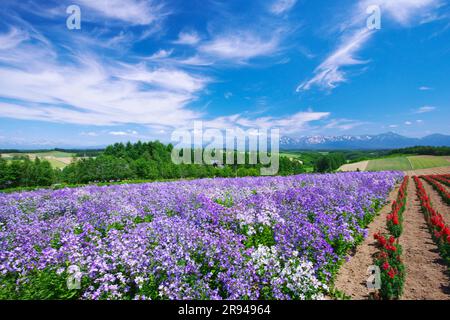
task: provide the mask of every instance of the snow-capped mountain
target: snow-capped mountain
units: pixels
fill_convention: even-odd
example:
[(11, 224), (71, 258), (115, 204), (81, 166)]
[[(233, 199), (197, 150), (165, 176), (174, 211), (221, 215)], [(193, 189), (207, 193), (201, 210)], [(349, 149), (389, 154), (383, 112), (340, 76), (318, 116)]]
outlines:
[(421, 138), (410, 138), (391, 132), (377, 135), (363, 135), (323, 136), (318, 135), (314, 136), (305, 136), (296, 138), (284, 136), (280, 138), (280, 148), (283, 149), (365, 149), (389, 149), (409, 147), (421, 145), (422, 146), (450, 146), (450, 136), (446, 135), (436, 134), (431, 135)]

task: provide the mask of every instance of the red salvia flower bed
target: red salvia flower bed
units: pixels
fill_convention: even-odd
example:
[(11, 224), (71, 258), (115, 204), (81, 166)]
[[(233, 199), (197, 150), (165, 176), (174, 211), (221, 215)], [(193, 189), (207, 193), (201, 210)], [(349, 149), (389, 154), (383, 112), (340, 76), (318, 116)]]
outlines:
[(380, 232), (376, 233), (374, 237), (377, 241), (380, 251), (375, 257), (375, 264), (380, 267), (381, 277), (381, 283), (380, 296), (384, 299), (398, 299), (402, 295), (405, 279), (405, 268), (401, 259), (402, 249), (398, 241), (403, 229), (403, 213), (406, 207), (407, 189), (409, 177), (405, 176), (398, 193), (397, 198), (392, 204), (392, 208), (391, 212), (387, 217), (387, 228), (390, 234), (384, 235)]
[(440, 195), (443, 200), (444, 201), (448, 204), (450, 204), (450, 193), (448, 192), (447, 191), (445, 187), (438, 182), (437, 177), (440, 177), (438, 176), (421, 176), (419, 177), (425, 180), (432, 185), (432, 186)]
[(440, 249), (441, 255), (448, 265), (450, 266), (450, 230), (449, 225), (446, 224), (442, 215), (434, 209), (420, 179), (415, 176), (413, 178), (415, 182), (417, 188), (417, 192), (421, 205), (422, 211), (429, 227), (434, 240)]

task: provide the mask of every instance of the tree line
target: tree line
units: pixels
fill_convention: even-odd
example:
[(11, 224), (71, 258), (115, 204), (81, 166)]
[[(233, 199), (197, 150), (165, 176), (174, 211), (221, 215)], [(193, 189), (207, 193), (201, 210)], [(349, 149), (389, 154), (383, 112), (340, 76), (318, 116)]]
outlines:
[[(199, 164), (174, 164), (171, 159), (171, 154), (174, 147), (170, 144), (166, 145), (158, 141), (150, 142), (140, 142), (134, 143), (118, 143), (106, 147), (103, 151), (95, 150), (95, 156), (91, 157), (78, 159), (61, 170), (52, 168), (48, 161), (37, 159), (32, 161), (25, 157), (8, 161), (0, 157), (0, 189), (23, 187), (48, 186), (58, 183), (73, 184), (83, 184), (95, 182), (105, 182), (129, 180), (152, 180), (190, 178), (259, 176), (262, 164), (248, 164), (250, 155), (247, 151), (245, 154), (246, 164), (225, 165)], [(303, 173), (304, 169), (302, 165), (298, 160), (279, 157), (279, 175), (289, 175)], [(234, 157), (237, 158), (238, 152), (234, 150)]]
[(416, 146), (414, 147), (405, 148), (399, 149), (395, 149), (390, 151), (390, 154), (412, 154), (427, 155), (442, 156), (446, 156), (450, 155), (450, 147), (442, 146), (443, 147), (421, 146)]
[(344, 154), (340, 153), (331, 153), (329, 154), (320, 156), (315, 162), (314, 165), (314, 171), (320, 173), (331, 172), (335, 171), (340, 168), (343, 164), (347, 163)]
[(48, 161), (37, 158), (32, 162), (28, 157), (24, 156), (25, 157), (17, 157), (10, 161), (7, 161), (0, 157), (0, 189), (24, 187), (49, 186), (55, 183), (58, 179), (60, 172), (58, 169), (53, 169), (51, 165)]

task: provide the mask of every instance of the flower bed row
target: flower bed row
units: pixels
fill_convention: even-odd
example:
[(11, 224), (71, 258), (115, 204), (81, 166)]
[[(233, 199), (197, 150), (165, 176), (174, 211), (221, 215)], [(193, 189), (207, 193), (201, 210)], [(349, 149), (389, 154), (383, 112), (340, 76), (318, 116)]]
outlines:
[(409, 177), (405, 176), (398, 193), (397, 198), (392, 205), (392, 211), (387, 217), (387, 229), (390, 234), (383, 234), (379, 232), (374, 235), (380, 250), (375, 256), (375, 263), (380, 269), (381, 275), (381, 284), (380, 295), (382, 299), (398, 299), (402, 294), (406, 276), (405, 267), (401, 258), (402, 252), (402, 248), (398, 240), (403, 231), (403, 212), (405, 211), (407, 194), (407, 189)]
[(433, 208), (430, 199), (425, 190), (422, 183), (418, 177), (414, 176), (413, 178), (415, 182), (417, 189), (418, 195), (421, 205), (422, 211), (424, 215), (428, 225), (434, 241), (435, 241), (439, 248), (442, 257), (450, 267), (450, 229), (448, 225), (446, 225), (442, 215)]
[(421, 176), (419, 177), (425, 180), (432, 185), (432, 186), (440, 195), (443, 200), (444, 201), (448, 204), (450, 204), (450, 194), (446, 189), (445, 187), (441, 185), (435, 177), (437, 176)]
[(428, 176), (435, 180), (441, 183), (442, 183), (447, 186), (450, 187), (450, 175), (432, 175)]

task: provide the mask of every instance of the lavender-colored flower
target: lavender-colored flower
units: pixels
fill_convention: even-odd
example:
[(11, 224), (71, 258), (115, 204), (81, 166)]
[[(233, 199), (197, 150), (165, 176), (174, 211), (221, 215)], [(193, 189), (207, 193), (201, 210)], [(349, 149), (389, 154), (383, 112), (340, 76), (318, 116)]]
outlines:
[(381, 172), (377, 173), (350, 173), (228, 179), (213, 179), (101, 187), (95, 186), (54, 191), (46, 190), (0, 195), (0, 280), (14, 277), (18, 290), (28, 278), (46, 270), (54, 270), (54, 277), (63, 277), (67, 266), (78, 266), (82, 275), (81, 299), (319, 299), (327, 289), (327, 284), (335, 270), (336, 262), (345, 257), (347, 249), (368, 234), (363, 223), (376, 214), (376, 207), (382, 205), (393, 187), (403, 176), (398, 172)]

